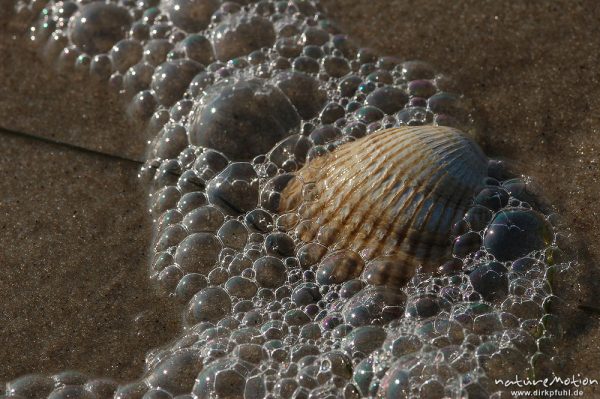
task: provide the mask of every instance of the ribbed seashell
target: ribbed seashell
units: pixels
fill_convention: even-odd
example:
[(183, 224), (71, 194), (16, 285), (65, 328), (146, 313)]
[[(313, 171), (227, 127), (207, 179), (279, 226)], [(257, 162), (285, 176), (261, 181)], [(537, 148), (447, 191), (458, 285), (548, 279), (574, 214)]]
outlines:
[[(487, 158), (475, 142), (454, 128), (438, 126), (417, 126), (386, 129), (341, 146), (328, 154), (313, 160), (298, 171), (282, 192), (279, 207), (280, 212), (297, 211), (301, 219), (296, 228), (296, 234), (304, 242), (316, 241), (328, 247), (329, 251), (352, 250), (368, 261), (384, 256), (412, 269), (421, 265), (427, 270), (439, 265), (439, 261), (450, 254), (450, 227), (463, 215), (469, 202), (487, 173)], [(389, 276), (375, 276), (380, 283), (404, 274), (389, 270)]]

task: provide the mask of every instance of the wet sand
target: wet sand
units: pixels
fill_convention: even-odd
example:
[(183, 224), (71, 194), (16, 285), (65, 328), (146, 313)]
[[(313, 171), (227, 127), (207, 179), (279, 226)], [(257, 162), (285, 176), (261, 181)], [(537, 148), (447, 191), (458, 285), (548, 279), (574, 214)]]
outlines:
[(142, 370), (147, 351), (170, 340), (178, 331), (179, 321), (172, 304), (155, 295), (147, 278), (147, 262), (151, 222), (144, 211), (145, 188), (137, 181), (138, 164), (74, 150), (13, 135), (0, 130), (0, 170), (4, 178), (0, 180), (0, 239), (2, 274), (0, 281), (0, 341), (4, 343), (0, 352), (0, 380), (6, 381), (31, 372), (57, 372), (67, 369), (114, 378), (124, 382), (138, 377)]
[[(488, 154), (517, 160), (519, 171), (534, 178), (571, 233), (580, 257), (580, 265), (562, 285), (560, 294), (571, 302), (595, 306), (599, 287), (600, 232), (598, 218), (600, 212), (599, 159), (600, 155), (598, 109), (600, 101), (597, 67), (600, 38), (598, 20), (600, 9), (595, 2), (462, 1), (450, 3), (444, 1), (324, 0), (326, 11), (343, 29), (361, 45), (373, 47), (384, 54), (427, 61), (456, 79), (456, 85), (476, 106), (474, 114), (482, 126), (482, 142)], [(4, 55), (0, 70), (4, 84), (0, 94), (0, 125), (58, 139), (63, 138), (74, 144), (127, 156), (139, 156), (139, 148), (131, 153), (122, 143), (137, 143), (135, 134), (120, 142), (114, 132), (128, 132), (127, 126), (105, 129), (107, 118), (117, 118), (122, 114), (114, 97), (95, 88), (94, 100), (82, 104), (89, 117), (83, 125), (88, 132), (84, 135), (73, 133), (82, 128), (81, 120), (72, 105), (79, 94), (57, 90), (67, 82), (51, 79), (52, 73), (30, 54), (13, 56), (0, 46)], [(64, 321), (53, 326), (62, 338), (54, 338), (31, 349), (26, 340), (12, 342), (11, 355), (31, 352), (31, 359), (13, 366), (3, 358), (0, 380), (11, 378), (25, 371), (56, 371), (65, 368), (79, 368), (89, 372), (126, 378), (140, 374), (143, 347), (133, 347), (130, 352), (122, 352), (122, 347), (131, 347), (132, 341), (124, 338), (128, 333), (113, 340), (115, 346), (78, 338), (80, 323), (67, 317), (68, 312), (59, 312)], [(566, 324), (567, 334), (557, 356), (568, 361), (561, 366), (566, 374), (578, 373), (591, 378), (600, 378), (597, 360), (600, 356), (599, 315), (589, 311), (574, 311)], [(11, 245), (15, 264), (47, 258), (47, 251), (37, 251), (32, 258), (18, 257), (28, 246), (27, 240), (14, 241), (15, 232), (25, 226), (32, 230), (37, 218), (47, 218), (48, 214), (33, 215), (27, 208), (36, 209), (28, 194), (21, 201), (5, 205), (3, 246)], [(136, 242), (129, 242), (132, 232), (106, 228), (105, 235), (112, 235), (112, 256), (130, 256), (137, 247), (141, 258), (149, 240), (149, 233), (136, 233)], [(32, 151), (17, 152), (26, 144), (3, 139), (0, 152), (7, 161), (2, 170), (29, 168)], [(72, 181), (61, 173), (36, 176), (52, 181), (47, 195), (60, 196)], [(100, 251), (99, 245), (88, 249), (75, 239), (53, 237), (67, 254)], [(99, 281), (102, 275), (90, 269), (90, 258), (73, 258), (72, 273), (85, 270), (90, 281)], [(43, 363), (34, 370), (35, 351), (46, 351), (53, 345), (57, 347), (55, 364)], [(15, 300), (2, 306), (16, 315), (29, 306), (27, 296), (15, 296)], [(23, 186), (5, 179), (2, 189), (7, 197), (23, 194)], [(22, 324), (22, 330), (47, 317), (44, 312), (30, 310), (28, 316), (31, 324)], [(106, 373), (106, 369), (115, 359), (115, 352), (123, 353), (123, 368)], [(134, 200), (132, 194), (130, 200), (111, 203), (117, 214), (130, 207)], [(10, 286), (18, 293), (33, 291), (37, 286), (15, 285)], [(18, 329), (4, 329), (0, 341), (17, 333)], [(99, 173), (100, 167), (80, 172), (84, 177)], [(87, 223), (105, 217), (101, 211), (89, 216)], [(71, 199), (81, 210), (88, 209), (75, 195)], [(51, 240), (52, 233), (47, 229), (47, 236), (39, 235), (38, 241)], [(138, 278), (142, 279), (145, 271), (137, 269)], [(86, 337), (99, 340), (100, 334)], [(110, 189), (103, 194), (110, 200)], [(9, 39), (4, 33), (0, 33), (2, 40)], [(58, 286), (64, 279), (56, 278)]]

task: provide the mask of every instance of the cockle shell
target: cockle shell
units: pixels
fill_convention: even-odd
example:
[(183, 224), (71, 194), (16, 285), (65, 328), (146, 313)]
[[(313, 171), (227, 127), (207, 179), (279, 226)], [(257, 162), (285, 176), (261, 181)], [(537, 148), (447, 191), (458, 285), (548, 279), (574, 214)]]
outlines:
[(341, 146), (330, 153), (313, 160), (298, 171), (282, 192), (279, 210), (284, 213), (296, 211), (300, 217), (295, 233), (304, 242), (316, 241), (328, 247), (329, 251), (352, 250), (368, 261), (377, 258), (394, 259), (405, 267), (415, 268), (420, 265), (427, 269), (437, 266), (439, 261), (449, 254), (451, 226), (463, 215), (469, 202), (487, 174), (487, 158), (477, 144), (461, 132), (453, 128), (438, 126), (410, 126), (383, 130)]

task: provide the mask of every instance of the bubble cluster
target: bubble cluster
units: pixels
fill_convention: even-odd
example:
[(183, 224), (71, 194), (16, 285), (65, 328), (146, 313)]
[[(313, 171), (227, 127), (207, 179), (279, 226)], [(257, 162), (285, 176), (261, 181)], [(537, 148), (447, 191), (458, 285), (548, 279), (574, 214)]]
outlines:
[[(310, 183), (302, 183), (295, 198), (287, 198), (285, 191), (302, 168), (319, 168), (317, 160), (354, 141), (386, 128), (423, 125), (452, 126), (471, 134), (475, 129), (462, 97), (449, 91), (449, 80), (426, 63), (379, 56), (370, 48), (358, 48), (327, 19), (315, 1), (121, 0), (51, 1), (44, 8), (29, 37), (61, 74), (85, 73), (107, 81), (129, 101), (128, 112), (153, 134), (142, 176), (150, 191), (149, 209), (154, 221), (153, 256), (147, 273), (159, 291), (183, 304), (184, 331), (170, 344), (147, 353), (144, 377), (125, 386), (71, 372), (53, 376), (29, 375), (6, 384), (8, 397), (95, 398), (380, 398), (505, 397), (493, 379), (530, 375), (541, 377), (553, 373), (557, 355), (551, 343), (563, 333), (553, 310), (559, 301), (553, 294), (549, 276), (567, 266), (557, 249), (555, 228), (539, 207), (526, 179), (508, 177), (496, 161), (491, 161), (470, 204), (447, 232), (448, 259), (432, 269), (412, 270), (395, 257), (373, 257), (342, 245), (337, 230), (324, 228), (323, 220), (304, 218), (314, 201), (329, 199)], [(306, 239), (306, 231), (319, 231)], [(291, 203), (282, 211), (282, 200)]]

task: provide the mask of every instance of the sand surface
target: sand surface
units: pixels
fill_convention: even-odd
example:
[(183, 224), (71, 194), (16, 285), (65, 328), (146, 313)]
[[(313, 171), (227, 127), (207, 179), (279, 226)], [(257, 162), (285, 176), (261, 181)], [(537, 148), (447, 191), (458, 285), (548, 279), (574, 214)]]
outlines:
[(103, 375), (125, 381), (138, 377), (142, 369), (146, 352), (172, 338), (178, 330), (178, 318), (171, 305), (164, 303), (159, 295), (155, 295), (148, 281), (146, 271), (151, 222), (143, 210), (145, 189), (137, 181), (138, 164), (100, 156), (12, 135), (0, 130), (0, 192), (0, 261), (3, 271), (0, 280), (0, 341), (4, 343), (0, 352), (0, 380), (8, 380), (30, 372), (48, 372), (73, 369), (96, 375)]
[[(567, 332), (564, 342), (557, 348), (564, 372), (600, 378), (599, 312), (578, 310), (577, 303), (599, 308), (600, 212), (600, 143), (598, 63), (600, 43), (600, 7), (595, 1), (531, 1), (355, 0), (324, 0), (326, 11), (361, 46), (371, 46), (383, 54), (431, 62), (438, 70), (454, 77), (458, 88), (475, 104), (474, 115), (481, 124), (482, 143), (488, 154), (516, 160), (519, 172), (533, 177), (564, 222), (581, 262), (557, 289), (575, 306), (564, 326)], [(109, 273), (122, 273), (121, 286), (115, 295), (137, 296), (128, 290), (133, 286), (143, 295), (143, 259), (150, 233), (130, 227), (148, 222), (142, 210), (143, 197), (132, 189), (134, 172), (89, 161), (82, 154), (43, 155), (48, 149), (33, 143), (2, 137), (0, 151), (2, 175), (14, 174), (17, 178), (2, 180), (2, 222), (1, 241), (4, 269), (33, 267), (43, 259), (52, 260), (50, 248), (60, 248), (52, 263), (57, 288), (68, 276), (80, 275), (83, 270), (91, 282)], [(0, 29), (0, 82), (0, 126), (52, 138), (134, 159), (143, 153), (142, 147), (128, 148), (123, 143), (139, 143), (139, 136), (122, 121), (116, 99), (96, 87), (87, 101), (64, 80), (57, 80), (30, 52), (14, 55), (8, 51), (14, 44), (6, 26)], [(38, 276), (39, 284), (22, 283), (16, 276), (8, 280), (13, 300), (2, 304), (7, 315), (27, 315), (29, 321), (0, 330), (0, 342), (11, 341), (10, 354), (0, 360), (0, 381), (28, 371), (55, 371), (69, 367), (125, 379), (139, 374), (145, 345), (133, 347), (125, 334), (107, 344), (101, 333), (86, 336), (98, 340), (89, 342), (79, 330), (81, 323), (66, 316), (77, 311), (57, 312), (63, 319), (50, 327), (57, 337), (34, 331), (37, 347), (16, 338), (17, 331), (27, 331), (48, 316), (36, 307), (55, 292), (39, 290), (44, 277)], [(86, 248), (76, 237), (98, 231), (91, 227), (108, 214), (98, 202), (90, 208), (84, 200), (87, 196), (73, 188), (73, 163), (84, 181), (92, 175), (98, 180), (95, 195), (107, 204), (119, 191), (123, 197), (110, 203), (113, 218), (140, 204), (136, 214), (122, 217), (122, 229), (107, 225), (101, 232), (111, 242), (103, 247), (99, 241)], [(54, 233), (59, 223), (48, 223), (56, 217), (71, 218), (73, 209), (88, 213), (87, 220), (71, 220), (62, 237)], [(57, 362), (34, 364), (37, 353), (47, 353), (54, 344)], [(94, 261), (95, 254), (104, 250), (116, 261), (103, 263), (120, 270), (107, 269)], [(88, 118), (83, 125), (72, 107), (75, 102), (85, 109)], [(57, 214), (51, 197), (71, 201), (68, 206)], [(124, 360), (121, 368), (109, 371), (117, 353)], [(49, 227), (37, 232), (36, 220), (45, 220)], [(24, 353), (18, 365), (6, 360)], [(142, 286), (123, 284), (128, 277)], [(115, 120), (107, 130), (107, 117)], [(43, 195), (40, 186), (38, 181), (45, 181)], [(124, 264), (118, 264), (119, 257), (128, 259)], [(65, 189), (73, 195), (63, 199)], [(23, 235), (26, 230), (38, 235)], [(9, 202), (3, 198), (20, 198)], [(65, 113), (57, 118), (57, 110)], [(117, 317), (114, 312), (105, 317)]]

